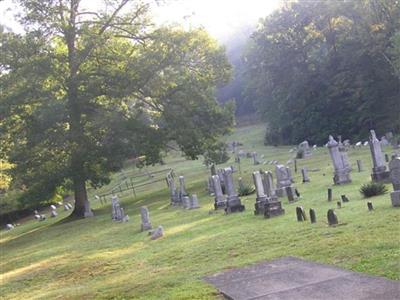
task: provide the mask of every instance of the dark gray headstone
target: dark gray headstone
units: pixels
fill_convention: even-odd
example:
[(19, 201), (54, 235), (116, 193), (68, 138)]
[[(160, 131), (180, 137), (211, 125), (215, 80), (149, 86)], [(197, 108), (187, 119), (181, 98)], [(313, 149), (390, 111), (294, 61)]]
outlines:
[(336, 215), (336, 214), (333, 209), (329, 209), (327, 213), (328, 224), (331, 226), (333, 225), (337, 225), (338, 223), (338, 219)]
[(302, 221), (306, 221), (306, 214), (303, 207), (302, 206), (298, 206), (297, 208), (296, 206), (296, 211), (297, 221), (302, 222)]
[(349, 200), (347, 196), (345, 195), (341, 195), (342, 202), (349, 202)]
[(374, 209), (373, 206), (372, 202), (370, 201), (368, 201), (367, 204), (368, 210), (371, 211)]
[(341, 206), (341, 202), (339, 200), (337, 203), (337, 208), (339, 208), (340, 210)]
[(315, 210), (311, 208), (309, 211), (310, 217), (310, 222), (312, 223), (316, 223), (316, 215)]
[(332, 188), (328, 188), (328, 201), (332, 201)]

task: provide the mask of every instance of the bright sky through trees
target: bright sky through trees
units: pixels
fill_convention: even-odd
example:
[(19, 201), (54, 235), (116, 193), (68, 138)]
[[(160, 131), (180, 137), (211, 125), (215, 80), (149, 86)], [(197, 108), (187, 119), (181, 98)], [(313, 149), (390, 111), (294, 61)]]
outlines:
[[(203, 26), (216, 38), (223, 39), (232, 34), (235, 30), (244, 25), (255, 24), (258, 19), (267, 15), (279, 6), (280, 0), (178, 0), (165, 0), (159, 6), (155, 6), (153, 10), (154, 19), (158, 23), (178, 23), (182, 24), (186, 27), (195, 26)], [(13, 16), (18, 10), (12, 0), (0, 1), (0, 23), (17, 31), (22, 30), (15, 21)], [(101, 0), (82, 0), (83, 5), (87, 6), (94, 9), (100, 5)]]

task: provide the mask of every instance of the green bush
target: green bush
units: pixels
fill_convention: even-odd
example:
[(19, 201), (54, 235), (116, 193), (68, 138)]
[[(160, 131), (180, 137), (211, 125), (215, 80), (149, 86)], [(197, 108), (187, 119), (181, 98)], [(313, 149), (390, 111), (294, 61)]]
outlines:
[(245, 196), (253, 194), (255, 191), (255, 187), (253, 185), (247, 184), (241, 184), (243, 185), (239, 185), (239, 187), (238, 192), (239, 196)]
[(364, 184), (360, 189), (360, 193), (366, 198), (384, 194), (388, 191), (386, 187), (383, 183), (377, 182), (369, 182), (371, 183)]

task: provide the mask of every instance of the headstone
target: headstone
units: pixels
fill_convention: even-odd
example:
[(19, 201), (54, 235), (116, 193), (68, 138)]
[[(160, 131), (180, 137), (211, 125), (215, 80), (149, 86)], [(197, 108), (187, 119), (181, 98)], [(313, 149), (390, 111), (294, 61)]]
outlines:
[(307, 158), (313, 155), (312, 154), (310, 147), (308, 141), (303, 141), (303, 142), (299, 144), (297, 152), (297, 158), (301, 159), (303, 158)]
[(50, 205), (50, 209), (52, 210), (56, 210), (56, 206), (54, 205)]
[(117, 221), (124, 221), (125, 215), (123, 209), (120, 204), (118, 196), (114, 195), (111, 197), (112, 209), (112, 220)]
[(271, 172), (267, 171), (268, 172), (263, 172), (261, 173), (264, 192), (264, 193), (267, 197), (266, 202), (264, 205), (264, 217), (266, 218), (270, 218), (276, 216), (282, 215), (286, 212), (285, 211), (282, 207), (282, 205), (277, 196), (273, 181), (273, 176)]
[(188, 196), (187, 191), (186, 193), (185, 180), (184, 176), (179, 176), (179, 197), (183, 202), (183, 198), (187, 196)]
[(360, 141), (356, 143), (355, 146), (357, 147), (361, 147), (362, 146), (362, 142)]
[(233, 173), (232, 175), (233, 172), (231, 168), (224, 168), (223, 171), (225, 185), (227, 196), (225, 212), (228, 213), (237, 212), (241, 212), (245, 210), (245, 206), (241, 204), (240, 198), (239, 198), (234, 186)]
[(262, 177), (259, 171), (256, 171), (252, 173), (253, 180), (256, 190), (256, 198), (255, 209), (254, 214), (256, 215), (260, 214), (264, 214), (264, 211), (265, 205), (267, 201), (267, 196), (265, 193), (264, 188), (264, 184), (262, 178)]
[(389, 155), (387, 154), (385, 154), (385, 162), (389, 162)]
[(190, 201), (190, 205), (189, 209), (195, 209), (200, 208), (198, 198), (196, 194), (192, 194)]
[(52, 218), (57, 217), (58, 214), (57, 214), (56, 210), (52, 210), (51, 212), (51, 216)]
[(380, 141), (380, 142), (382, 146), (386, 146), (390, 144), (386, 137), (384, 136), (383, 136)]
[(296, 189), (298, 188), (294, 188), (294, 191), (297, 198), (300, 198), (300, 194), (298, 190)]
[(397, 157), (393, 156), (392, 159), (389, 164), (390, 174), (390, 179), (392, 183), (393, 187), (393, 192), (390, 193), (391, 197), (392, 207), (396, 207), (400, 206), (400, 157)]
[(65, 204), (64, 207), (64, 211), (66, 211), (70, 209), (68, 205)]
[(290, 187), (285, 187), (285, 190), (289, 203), (294, 202), (298, 199), (297, 198), (293, 192), (294, 192), (293, 188), (289, 186)]
[(143, 206), (140, 208), (141, 216), (141, 231), (149, 230), (152, 229), (152, 226), (150, 221), (149, 212), (147, 208), (148, 207)]
[(174, 178), (171, 173), (168, 173), (166, 178), (168, 183), (168, 186), (170, 190), (170, 193), (171, 205), (176, 206), (181, 205), (181, 200), (179, 196), (179, 192), (178, 192), (176, 187)]
[(347, 165), (344, 163), (343, 158), (339, 151), (339, 143), (335, 141), (333, 137), (329, 135), (329, 140), (328, 144), (327, 144), (333, 164), (334, 168), (334, 176), (333, 178), (334, 184), (340, 185), (341, 184), (350, 183), (351, 181), (349, 170)]
[(341, 202), (339, 200), (337, 203), (337, 208), (340, 209), (341, 207)]
[(6, 228), (7, 230), (11, 230), (15, 228), (14, 227), (12, 224), (6, 224)]
[(367, 142), (366, 140), (363, 144), (363, 146), (368, 146), (369, 144), (368, 140)]
[(212, 179), (213, 178), (209, 177), (207, 183), (207, 189), (210, 195), (214, 195), (214, 189)]
[(331, 226), (339, 224), (338, 223), (338, 219), (336, 215), (336, 214), (333, 209), (329, 209), (327, 213), (328, 224)]
[(218, 169), (217, 172), (217, 176), (219, 177), (221, 189), (223, 194), (226, 195), (225, 179), (223, 174), (223, 170), (222, 169)]
[(71, 209), (73, 209), (73, 207), (71, 203), (67, 203), (67, 206)]
[(40, 220), (41, 216), (39, 214), (35, 214), (34, 217), (36, 220)]
[(363, 167), (362, 162), (361, 160), (357, 160), (357, 162), (358, 172), (362, 172), (363, 171)]
[(301, 170), (303, 181), (303, 183), (310, 182), (310, 180), (308, 176), (308, 173), (306, 168), (302, 168)]
[(291, 175), (290, 168), (287, 167), (283, 165), (278, 164), (275, 166), (275, 170), (277, 179), (277, 188), (276, 192), (278, 197), (283, 197), (287, 196), (285, 188), (288, 187), (292, 187), (293, 189), (292, 185), (293, 179)]
[(220, 182), (220, 178), (218, 175), (214, 175), (212, 176), (214, 191), (215, 197), (215, 201), (214, 206), (215, 210), (222, 208), (225, 208), (226, 204), (226, 199), (222, 192), (222, 190)]
[(90, 207), (90, 202), (87, 200), (85, 200), (84, 203), (84, 217), (86, 218), (91, 217), (95, 216), (94, 215)]
[(370, 130), (370, 135), (369, 144), (372, 158), (373, 162), (373, 167), (371, 177), (373, 181), (387, 181), (389, 178), (389, 174), (390, 174), (386, 169), (386, 168), (382, 151), (380, 142), (377, 138), (374, 130)]
[(352, 169), (348, 158), (347, 149), (344, 144), (343, 144), (341, 140), (341, 136), (339, 136), (338, 139), (338, 148), (339, 152), (344, 168), (345, 168), (350, 172)]
[(302, 206), (298, 206), (297, 208), (296, 206), (296, 211), (297, 221), (302, 222), (302, 221), (306, 221), (306, 215), (303, 207)]
[(211, 173), (211, 176), (216, 175), (217, 175), (216, 168), (215, 164), (212, 164), (210, 169)]
[(328, 188), (328, 201), (332, 201), (332, 188)]
[(296, 174), (297, 172), (297, 161), (298, 160), (294, 159), (294, 168)]
[(348, 202), (349, 202), (349, 200), (346, 195), (341, 195), (342, 202), (345, 202), (343, 203)]
[(257, 152), (252, 152), (253, 164), (256, 165), (260, 164), (260, 163), (257, 158)]
[(371, 211), (374, 209), (373, 206), (372, 202), (370, 201), (368, 201), (367, 204), (368, 210)]
[(164, 236), (164, 230), (162, 226), (161, 225), (159, 226), (152, 232), (151, 236), (151, 240), (155, 240), (159, 238)]
[(46, 220), (46, 215), (45, 214), (41, 214), (39, 220), (39, 221), (43, 221)]
[(184, 209), (189, 209), (190, 207), (190, 203), (191, 201), (189, 196), (183, 196), (182, 199), (182, 205)]
[(311, 208), (309, 211), (310, 217), (310, 222), (312, 223), (316, 223), (316, 215), (315, 210)]

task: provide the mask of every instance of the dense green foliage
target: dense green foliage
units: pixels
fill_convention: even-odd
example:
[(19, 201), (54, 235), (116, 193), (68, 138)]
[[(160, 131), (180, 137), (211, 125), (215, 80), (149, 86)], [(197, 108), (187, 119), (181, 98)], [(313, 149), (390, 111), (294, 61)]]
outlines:
[(108, 10), (92, 12), (82, 8), (79, 0), (31, 0), (19, 2), (23, 9), (21, 21), (25, 26), (26, 33), (22, 35), (0, 30), (0, 50), (2, 54), (0, 64), (0, 136), (1, 158), (12, 163), (13, 184), (26, 192), (22, 198), (29, 202), (52, 197), (58, 187), (63, 186), (74, 190), (76, 203), (74, 214), (81, 216), (87, 203), (86, 182), (96, 188), (109, 182), (110, 173), (119, 170), (126, 159), (132, 157), (145, 156), (147, 165), (160, 162), (172, 140), (186, 156), (194, 159), (216, 144), (219, 136), (227, 132), (233, 121), (233, 106), (219, 107), (215, 99), (215, 87), (230, 79), (230, 68), (223, 49), (201, 29), (186, 31), (180, 28), (155, 28), (151, 24), (147, 14), (149, 6), (139, 1), (119, 0), (105, 1)]
[(384, 184), (380, 182), (369, 182), (371, 183), (367, 183), (361, 186), (360, 191), (360, 192), (365, 198), (374, 197), (372, 196), (382, 195), (386, 193), (387, 193), (388, 190)]
[(264, 19), (253, 36), (249, 51), (246, 55), (246, 96), (249, 101), (253, 101), (268, 124), (266, 143), (297, 143), (306, 139), (318, 144), (326, 142), (328, 134), (341, 135), (346, 138), (356, 139), (367, 136), (368, 129), (375, 128), (380, 135), (388, 131), (400, 131), (400, 2), (396, 0), (336, 1), (301, 1), (295, 2), (288, 2), (278, 11)]

